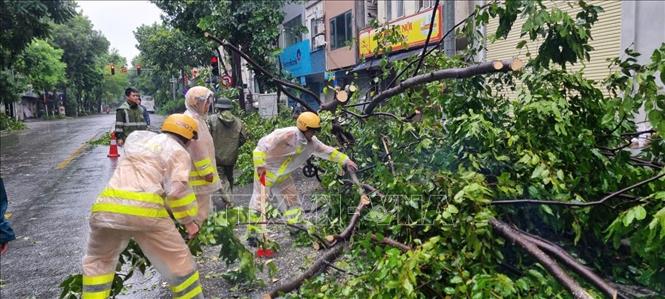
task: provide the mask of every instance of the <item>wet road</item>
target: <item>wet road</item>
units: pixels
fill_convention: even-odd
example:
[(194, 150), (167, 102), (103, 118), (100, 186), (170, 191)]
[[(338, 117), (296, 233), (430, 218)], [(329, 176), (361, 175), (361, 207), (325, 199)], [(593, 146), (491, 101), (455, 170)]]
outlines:
[[(96, 196), (103, 188), (113, 171), (113, 160), (106, 157), (108, 146), (89, 147), (86, 142), (97, 138), (103, 133), (111, 129), (115, 120), (114, 115), (109, 114), (54, 121), (40, 121), (27, 123), (28, 129), (0, 136), (0, 175), (4, 180), (9, 199), (10, 220), (18, 239), (9, 243), (9, 253), (0, 258), (0, 298), (58, 298), (60, 291), (59, 284), (69, 274), (81, 272), (80, 262), (84, 252), (88, 231), (87, 219), (90, 207)], [(159, 125), (164, 117), (152, 115), (153, 125)]]

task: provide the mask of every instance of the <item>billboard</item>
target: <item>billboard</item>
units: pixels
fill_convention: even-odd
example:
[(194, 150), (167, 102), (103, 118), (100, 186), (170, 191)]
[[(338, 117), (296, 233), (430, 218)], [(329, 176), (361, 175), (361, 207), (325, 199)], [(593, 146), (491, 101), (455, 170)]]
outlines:
[(283, 69), (287, 71), (296, 77), (304, 76), (312, 73), (312, 63), (310, 55), (310, 40), (304, 40), (285, 48), (279, 56)]
[[(386, 24), (388, 26), (397, 26), (406, 43), (406, 48), (400, 43), (392, 44), (391, 49), (394, 51), (423, 46), (426, 40), (430, 24), (433, 7), (416, 14), (391, 21)], [(377, 48), (377, 41), (374, 39), (380, 30), (368, 28), (359, 32), (359, 48), (360, 56), (366, 58), (373, 56), (374, 52)], [(434, 22), (435, 24), (430, 39), (430, 44), (439, 41), (443, 37), (442, 7), (439, 6)]]

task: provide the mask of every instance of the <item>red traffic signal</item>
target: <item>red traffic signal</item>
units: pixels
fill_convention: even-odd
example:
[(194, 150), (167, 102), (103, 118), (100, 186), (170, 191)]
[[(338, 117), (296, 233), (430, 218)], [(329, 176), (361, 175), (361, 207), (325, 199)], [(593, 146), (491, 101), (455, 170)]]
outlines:
[(136, 68), (137, 75), (141, 75), (141, 66), (142, 65), (138, 64), (137, 63)]
[(219, 76), (219, 70), (218, 57), (216, 56), (212, 56), (210, 60), (210, 63), (212, 68), (212, 72), (213, 76)]

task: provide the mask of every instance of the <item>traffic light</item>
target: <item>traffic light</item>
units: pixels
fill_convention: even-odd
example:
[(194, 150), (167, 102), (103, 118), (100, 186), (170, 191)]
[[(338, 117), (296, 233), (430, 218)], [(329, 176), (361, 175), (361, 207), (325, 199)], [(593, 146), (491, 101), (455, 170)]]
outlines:
[(139, 77), (141, 74), (141, 65), (136, 65), (136, 72)]
[(110, 67), (111, 71), (111, 75), (115, 75), (115, 68), (114, 64), (111, 64)]
[(210, 60), (210, 64), (212, 68), (212, 72), (213, 76), (219, 76), (219, 72), (218, 57), (216, 56), (212, 56)]

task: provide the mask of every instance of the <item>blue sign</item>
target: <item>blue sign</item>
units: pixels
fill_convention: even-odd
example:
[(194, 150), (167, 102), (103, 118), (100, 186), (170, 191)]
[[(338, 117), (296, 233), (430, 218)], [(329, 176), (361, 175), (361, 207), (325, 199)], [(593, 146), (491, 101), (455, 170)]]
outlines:
[(300, 42), (290, 46), (284, 49), (280, 55), (281, 64), (283, 69), (287, 71), (296, 77), (304, 76), (312, 73), (312, 64), (310, 54), (310, 40), (304, 40)]

